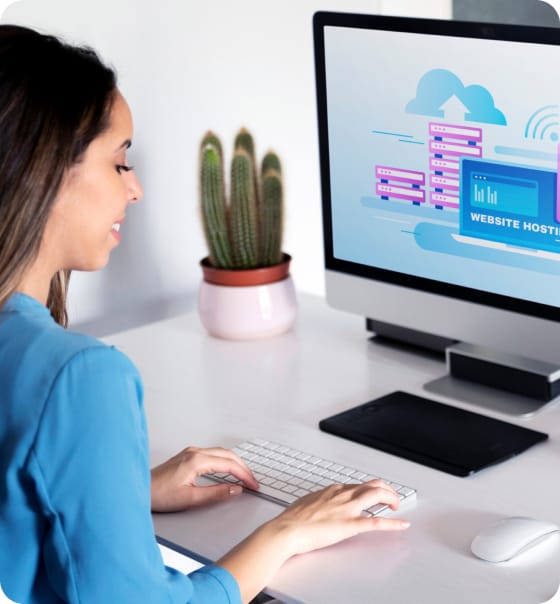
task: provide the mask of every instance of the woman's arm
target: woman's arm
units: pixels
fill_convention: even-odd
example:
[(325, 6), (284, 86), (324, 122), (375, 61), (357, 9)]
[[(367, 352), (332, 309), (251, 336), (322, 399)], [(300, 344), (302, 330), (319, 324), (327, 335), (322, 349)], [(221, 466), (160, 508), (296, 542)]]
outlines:
[(50, 391), (28, 466), (29, 479), (33, 481), (32, 501), (36, 499), (47, 525), (38, 531), (49, 582), (63, 601), (79, 601), (84, 604), (143, 602), (172, 602), (178, 604), (189, 602), (240, 602), (238, 585), (227, 570), (211, 565), (187, 576), (165, 568), (155, 539), (150, 509), (150, 480), (147, 433), (142, 406), (142, 388), (137, 371), (126, 357), (114, 349), (99, 345), (76, 354), (60, 371)]
[[(399, 519), (363, 517), (361, 511), (379, 503), (386, 503), (395, 511), (399, 505), (399, 498), (393, 489), (381, 480), (373, 480), (365, 484), (345, 485), (334, 485), (316, 493), (312, 493), (296, 501), (281, 514), (260, 527), (216, 563), (229, 571), (238, 582), (243, 601), (247, 602), (266, 586), (284, 562), (293, 556), (332, 544), (362, 532), (377, 530), (401, 530), (409, 527), (409, 523)], [(196, 477), (209, 472), (227, 472), (234, 475), (252, 489), (258, 488), (258, 484), (244, 461), (230, 450), (218, 448), (208, 449), (189, 447), (152, 470), (152, 511), (176, 511), (192, 506), (228, 498), (243, 491), (239, 485), (220, 484), (207, 487), (195, 486)]]
[[(362, 517), (362, 511), (378, 503), (388, 504), (394, 510), (398, 509), (399, 499), (394, 490), (381, 480), (374, 480), (364, 484), (348, 485), (334, 485), (323, 490), (306, 496), (295, 502), (277, 517), (264, 524), (216, 563), (234, 576), (239, 585), (243, 601), (247, 602), (266, 586), (284, 562), (292, 556), (332, 544), (362, 532), (374, 530), (402, 530), (409, 526), (408, 522), (398, 519)], [(230, 472), (254, 490), (258, 486), (249, 468), (235, 453), (222, 448), (203, 449), (189, 447), (152, 471), (152, 510), (157, 511), (174, 511), (188, 507), (230, 497), (241, 492), (241, 486), (224, 484), (198, 488), (195, 483), (196, 477), (209, 472)]]
[(323, 490), (306, 496), (295, 502), (278, 516), (262, 526), (217, 562), (235, 577), (239, 585), (243, 602), (247, 602), (266, 586), (283, 563), (292, 556), (330, 545), (360, 533), (375, 530), (402, 530), (408, 528), (409, 522), (398, 519), (360, 516), (363, 510), (377, 503), (386, 503), (394, 510), (398, 509), (399, 499), (395, 491), (380, 479), (358, 485), (333, 485)]

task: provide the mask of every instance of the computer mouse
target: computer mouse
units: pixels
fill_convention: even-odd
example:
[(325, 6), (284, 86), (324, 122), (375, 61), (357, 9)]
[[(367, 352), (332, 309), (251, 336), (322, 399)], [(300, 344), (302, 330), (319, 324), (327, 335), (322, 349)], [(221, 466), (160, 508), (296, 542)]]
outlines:
[(484, 560), (492, 562), (501, 562), (509, 560), (538, 544), (550, 535), (560, 530), (559, 526), (549, 522), (529, 517), (507, 517), (482, 529), (474, 538), (471, 545), (471, 550), (474, 555)]

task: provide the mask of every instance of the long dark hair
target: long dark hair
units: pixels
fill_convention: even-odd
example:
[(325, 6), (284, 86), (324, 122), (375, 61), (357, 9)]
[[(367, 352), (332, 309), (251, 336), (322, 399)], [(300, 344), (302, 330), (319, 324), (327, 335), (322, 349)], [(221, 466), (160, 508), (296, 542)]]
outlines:
[[(20, 26), (0, 25), (0, 308), (13, 292), (37, 256), (47, 220), (66, 172), (81, 159), (89, 144), (108, 127), (109, 117), (116, 93), (116, 76), (113, 70), (104, 65), (94, 51), (88, 48), (72, 46), (56, 38)], [(54, 319), (63, 326), (67, 325), (66, 297), (70, 271), (60, 271), (52, 277), (47, 304)]]

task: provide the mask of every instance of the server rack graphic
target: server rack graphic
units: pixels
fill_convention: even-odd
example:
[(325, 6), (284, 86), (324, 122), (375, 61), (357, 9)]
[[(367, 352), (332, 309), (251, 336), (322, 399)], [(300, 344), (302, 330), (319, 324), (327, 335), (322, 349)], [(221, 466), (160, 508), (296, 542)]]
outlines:
[(375, 168), (375, 175), (377, 179), (376, 186), (376, 194), (380, 196), (382, 200), (397, 199), (409, 201), (418, 206), (426, 202), (426, 196), (424, 188), (425, 182), (425, 175), (423, 172), (408, 170), (401, 168), (377, 165)]
[(450, 124), (430, 122), (429, 127), (430, 140), (429, 145), (430, 156), (429, 160), (430, 174), (430, 204), (437, 209), (451, 208), (458, 209), (460, 205), (460, 158), (464, 157), (480, 159), (482, 155), (482, 129)]

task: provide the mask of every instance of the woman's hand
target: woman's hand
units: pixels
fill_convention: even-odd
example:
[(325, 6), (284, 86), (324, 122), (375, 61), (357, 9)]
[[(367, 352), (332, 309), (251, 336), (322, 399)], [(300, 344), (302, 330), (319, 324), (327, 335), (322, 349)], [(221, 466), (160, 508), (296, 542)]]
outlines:
[(375, 530), (401, 530), (409, 527), (409, 522), (394, 518), (362, 516), (362, 511), (378, 503), (388, 504), (395, 511), (399, 505), (399, 498), (393, 489), (380, 479), (357, 485), (333, 485), (321, 491), (310, 494), (296, 501), (278, 516), (263, 525), (216, 563), (230, 571), (239, 583), (243, 602), (247, 602), (269, 582), (283, 563), (292, 556), (330, 545), (360, 533)]
[(296, 501), (281, 514), (270, 522), (277, 531), (291, 533), (292, 537), (289, 541), (292, 555), (302, 553), (330, 545), (359, 533), (375, 530), (401, 530), (409, 527), (409, 523), (400, 519), (381, 517), (370, 517), (362, 515), (362, 511), (378, 503), (387, 504), (393, 511), (399, 508), (399, 499), (394, 489), (382, 480), (377, 479), (361, 484), (337, 484), (306, 496)]
[(162, 464), (152, 469), (151, 496), (152, 512), (166, 512), (179, 511), (189, 507), (207, 504), (228, 498), (242, 492), (241, 486), (230, 484), (219, 484), (208, 486), (196, 486), (196, 477), (207, 473), (222, 472), (232, 474), (240, 480), (251, 489), (258, 489), (258, 484), (248, 466), (232, 451), (221, 448), (206, 448), (188, 447)]

